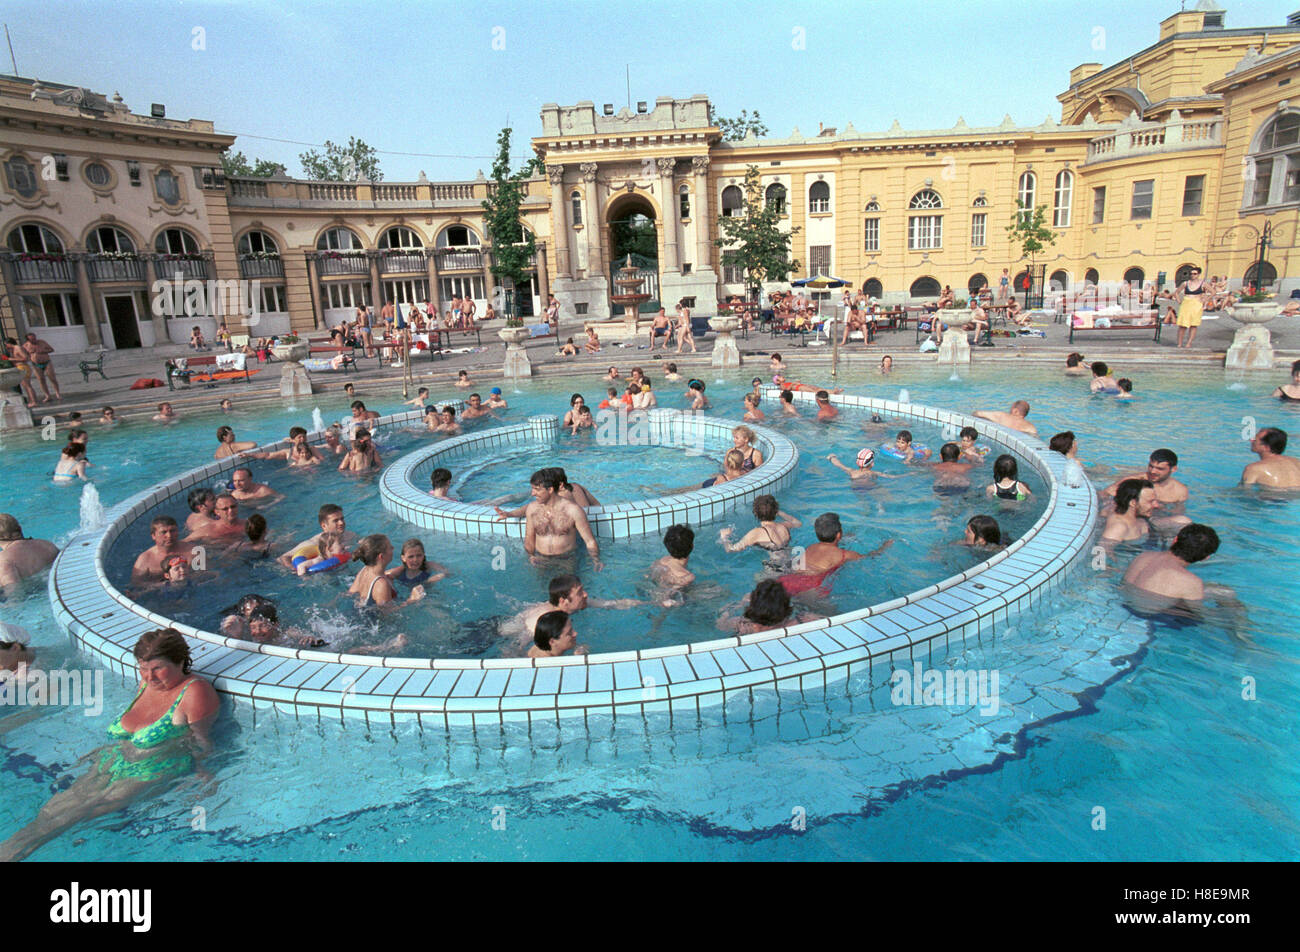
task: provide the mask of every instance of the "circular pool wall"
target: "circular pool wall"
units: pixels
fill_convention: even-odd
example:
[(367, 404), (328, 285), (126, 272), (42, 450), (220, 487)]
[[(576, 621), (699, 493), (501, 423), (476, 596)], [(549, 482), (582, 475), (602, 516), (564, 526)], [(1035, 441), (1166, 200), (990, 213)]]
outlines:
[[(1098, 515), (1095, 492), (1086, 480), (1074, 487), (1064, 482), (1065, 457), (1047, 450), (1041, 441), (952, 411), (839, 394), (831, 402), (884, 415), (892, 421), (918, 421), (945, 427), (977, 426), (986, 441), (1021, 457), (1050, 487), (1045, 512), (1024, 536), (981, 564), (909, 595), (810, 623), (753, 634), (642, 650), (545, 659), (428, 659), (347, 655), (250, 643), (178, 623), (135, 604), (108, 581), (103, 566), (112, 544), (129, 525), (162, 503), (182, 503), (191, 486), (210, 484), (242, 463), (234, 457), (192, 470), (110, 508), (105, 529), (80, 533), (68, 543), (50, 573), (49, 590), (53, 612), (75, 645), (130, 681), (136, 674), (132, 648), (143, 631), (174, 626), (190, 641), (195, 672), (211, 679), (220, 692), (297, 717), (355, 718), (382, 725), (411, 720), (428, 727), (550, 721), (596, 713), (636, 716), (656, 711), (693, 717), (701, 708), (758, 690), (799, 691), (821, 689), (860, 670), (933, 661), (969, 642), (987, 640), (1016, 613), (1035, 604), (1087, 555)], [(409, 425), (421, 419), (418, 411), (381, 418), (373, 428)], [(713, 500), (706, 512), (701, 501), (697, 522), (713, 518)], [(795, 394), (796, 401), (812, 402), (810, 394)], [(714, 421), (729, 433), (730, 422)], [(263, 449), (285, 448), (286, 440)]]

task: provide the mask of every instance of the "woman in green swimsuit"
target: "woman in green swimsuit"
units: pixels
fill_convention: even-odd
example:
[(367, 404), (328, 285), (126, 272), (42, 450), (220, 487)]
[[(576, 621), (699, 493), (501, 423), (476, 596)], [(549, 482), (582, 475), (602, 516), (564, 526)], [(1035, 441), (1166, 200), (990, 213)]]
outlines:
[(190, 651), (182, 635), (174, 629), (159, 629), (142, 634), (134, 649), (142, 682), (129, 708), (110, 725), (107, 731), (114, 743), (104, 749), (94, 767), (65, 790), (52, 796), (33, 821), (0, 845), (0, 860), (21, 860), (49, 840), (82, 821), (122, 810), (143, 794), (158, 789), (167, 781), (194, 772), (196, 761), (211, 750), (209, 729), (220, 708), (216, 692), (206, 680), (190, 674)]

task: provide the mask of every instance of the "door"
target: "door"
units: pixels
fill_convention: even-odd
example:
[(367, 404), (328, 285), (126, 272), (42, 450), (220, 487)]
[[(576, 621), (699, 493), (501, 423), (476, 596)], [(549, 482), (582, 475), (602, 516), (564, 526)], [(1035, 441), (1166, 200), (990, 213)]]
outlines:
[(142, 345), (137, 318), (135, 302), (131, 294), (123, 295), (104, 295), (105, 309), (116, 349), (140, 348)]

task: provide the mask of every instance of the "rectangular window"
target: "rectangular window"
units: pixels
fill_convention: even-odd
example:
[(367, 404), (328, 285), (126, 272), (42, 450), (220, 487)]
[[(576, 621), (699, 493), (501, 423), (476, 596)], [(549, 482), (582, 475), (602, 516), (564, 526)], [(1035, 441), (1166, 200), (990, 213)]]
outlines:
[(908, 250), (933, 250), (942, 248), (942, 216), (910, 216), (908, 230)]
[(429, 299), (428, 292), (428, 281), (423, 279), (406, 279), (404, 280), (392, 280), (383, 282), (385, 300), (408, 304), (415, 303), (422, 303)]
[(137, 160), (127, 160), (126, 164), (127, 166), (129, 182), (133, 186), (141, 186), (141, 174), (140, 165)]
[(224, 172), (221, 168), (203, 167), (194, 167), (195, 184), (200, 188), (207, 190), (225, 190), (225, 183)]
[(263, 313), (280, 313), (287, 312), (287, 307), (285, 289), (284, 285), (265, 285), (261, 287), (260, 302), (260, 307)]
[(84, 324), (77, 296), (71, 293), (47, 293), (39, 295), (24, 295), (22, 299), (24, 319), (28, 327), (62, 327)]
[(1131, 213), (1131, 219), (1135, 220), (1142, 219), (1148, 219), (1152, 218), (1154, 186), (1154, 180), (1148, 179), (1133, 182)]
[(831, 246), (827, 245), (809, 247), (809, 261), (810, 275), (830, 275), (831, 269)]
[(744, 284), (744, 271), (742, 267), (730, 265), (723, 265), (723, 284)]
[(971, 236), (971, 243), (972, 247), (984, 247), (986, 244), (986, 227), (987, 213), (976, 213), (972, 215)]
[(1106, 195), (1106, 187), (1097, 187), (1093, 189), (1093, 203), (1092, 224), (1099, 224), (1104, 222), (1104, 218)]
[(880, 232), (879, 225), (880, 223), (878, 218), (869, 218), (865, 220), (864, 230), (865, 236), (865, 251), (870, 252), (879, 252), (880, 248)]
[(1273, 169), (1273, 158), (1261, 160), (1256, 160), (1254, 164), (1254, 184), (1251, 201), (1252, 206), (1268, 205), (1271, 188)]
[(358, 282), (331, 282), (322, 284), (322, 299), (325, 303), (326, 308), (336, 309), (371, 305), (368, 283)]
[(68, 158), (66, 154), (57, 153), (53, 153), (53, 157), (55, 162), (56, 176), (59, 181), (69, 181), (68, 166)]
[(1184, 194), (1182, 215), (1186, 217), (1199, 216), (1202, 211), (1205, 175), (1194, 175), (1186, 177)]
[(449, 301), (452, 297), (469, 297), (476, 300), (485, 300), (483, 279), (481, 275), (453, 277), (445, 277), (440, 280), (441, 298), (443, 302)]
[(1300, 201), (1300, 154), (1292, 154), (1287, 156), (1288, 169), (1284, 184), (1283, 201), (1288, 202)]
[(584, 316), (588, 314), (588, 303), (584, 302), (578, 302), (574, 304), (575, 315)]
[(36, 179), (34, 167), (21, 157), (17, 156), (7, 161), (4, 166), (9, 189), (26, 198), (34, 196), (40, 189)]
[(689, 220), (691, 216), (689, 191), (684, 188), (680, 191), (679, 198), (679, 218), (684, 221)]

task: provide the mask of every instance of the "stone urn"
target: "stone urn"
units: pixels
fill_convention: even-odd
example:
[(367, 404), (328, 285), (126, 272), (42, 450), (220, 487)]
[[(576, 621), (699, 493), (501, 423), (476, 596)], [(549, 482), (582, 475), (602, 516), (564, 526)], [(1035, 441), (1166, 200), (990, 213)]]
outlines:
[(27, 429), (34, 425), (30, 410), (26, 407), (26, 400), (18, 393), (13, 392), (23, 378), (23, 372), (15, 368), (0, 369), (0, 431), (8, 430)]
[(272, 346), (271, 353), (277, 361), (298, 363), (307, 358), (310, 352), (310, 347), (308, 343), (302, 340), (290, 343), (278, 343)]
[(523, 342), (531, 336), (530, 331), (525, 326), (517, 327), (504, 327), (498, 330), (498, 335), (506, 344), (505, 362), (503, 368), (503, 374), (508, 377), (528, 377), (532, 375), (531, 363), (528, 357)]
[(740, 318), (733, 314), (715, 316), (708, 319), (709, 326), (716, 334), (711, 360), (711, 366), (719, 368), (735, 368), (741, 366), (743, 361), (734, 337), (734, 333), (740, 325)]
[(1244, 326), (1237, 329), (1225, 359), (1225, 368), (1248, 370), (1255, 369), (1266, 370), (1272, 368), (1274, 357), (1270, 333), (1264, 325), (1278, 316), (1282, 308), (1274, 300), (1261, 302), (1239, 303), (1227, 309), (1228, 316)]

